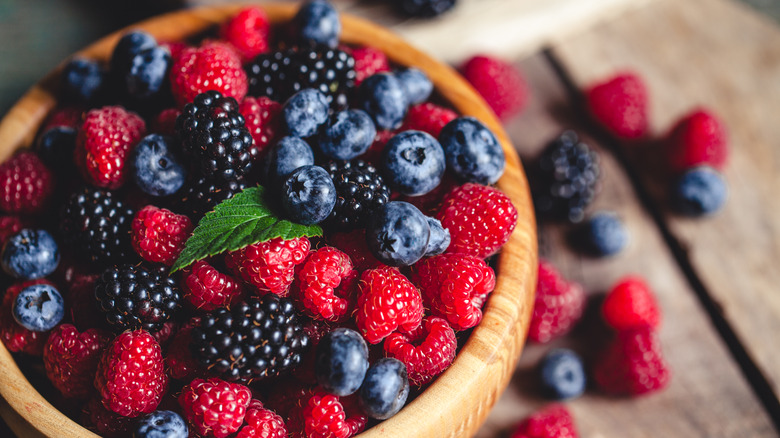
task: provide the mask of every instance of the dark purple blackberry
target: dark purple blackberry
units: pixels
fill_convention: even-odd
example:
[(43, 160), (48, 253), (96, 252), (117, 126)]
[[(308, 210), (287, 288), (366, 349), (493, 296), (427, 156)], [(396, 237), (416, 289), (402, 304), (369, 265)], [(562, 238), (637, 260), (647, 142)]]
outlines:
[(216, 181), (202, 177), (187, 184), (181, 191), (182, 195), (177, 206), (174, 208), (178, 213), (187, 215), (196, 224), (206, 213), (213, 210), (216, 205), (240, 192), (248, 186), (244, 180), (232, 181)]
[(337, 199), (335, 206), (326, 220), (325, 225), (335, 230), (344, 231), (364, 227), (373, 211), (387, 203), (390, 197), (390, 191), (376, 169), (362, 160), (354, 160), (343, 162), (330, 162), (325, 167), (333, 181), (336, 189)]
[(77, 254), (83, 255), (93, 262), (98, 263), (104, 266), (114, 261), (136, 256), (131, 246), (131, 225), (134, 215), (134, 211), (117, 198), (112, 192), (90, 187), (86, 187), (70, 195), (66, 201), (61, 212), (60, 228), (66, 244)]
[(595, 197), (600, 172), (598, 155), (587, 144), (580, 142), (576, 133), (572, 131), (565, 131), (544, 150), (531, 171), (531, 180), (535, 207), (538, 214), (542, 217), (554, 220), (567, 220), (574, 223), (579, 222), (584, 218), (586, 208)]
[(153, 333), (160, 330), (166, 322), (181, 308), (182, 296), (176, 281), (167, 274), (168, 268), (164, 266), (153, 268), (148, 268), (143, 265), (132, 265), (126, 264), (109, 268), (95, 282), (95, 296), (107, 321), (116, 332), (127, 330), (143, 329)]
[(278, 102), (283, 102), (290, 96), (289, 87), (287, 83), (287, 75), (292, 59), (286, 51), (275, 51), (273, 52), (259, 55), (251, 62), (245, 66), (248, 79), (249, 95), (256, 96), (266, 96), (271, 99)]
[(240, 179), (251, 172), (256, 157), (257, 149), (252, 147), (253, 140), (235, 99), (231, 97), (223, 97), (219, 92), (211, 90), (197, 95), (192, 103), (185, 105), (182, 114), (176, 119), (176, 131), (182, 142), (183, 150), (190, 160), (193, 167), (199, 171), (201, 175), (210, 179), (227, 181)]
[(447, 11), (456, 5), (456, 0), (396, 0), (396, 4), (402, 13), (416, 17), (423, 17), (427, 18), (437, 16)]
[(309, 345), (309, 339), (291, 300), (272, 294), (268, 294), (261, 297), (253, 297), (230, 308), (220, 308), (202, 317), (198, 325), (193, 329), (191, 347), (194, 358), (213, 374), (229, 381), (251, 381), (279, 375), (291, 370), (301, 363), (303, 354)]

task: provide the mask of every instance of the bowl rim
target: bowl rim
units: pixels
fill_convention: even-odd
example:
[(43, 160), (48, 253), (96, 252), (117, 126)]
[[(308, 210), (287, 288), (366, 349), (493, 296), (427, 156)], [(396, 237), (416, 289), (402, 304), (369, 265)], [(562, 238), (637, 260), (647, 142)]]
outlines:
[[(484, 308), (483, 319), (471, 334), (450, 368), (396, 415), (361, 433), (362, 438), (387, 437), (471, 436), (478, 429), (510, 379), (524, 344), (533, 306), (537, 271), (537, 245), (535, 220), (528, 184), (518, 156), (500, 122), (475, 90), (452, 68), (415, 48), (387, 29), (364, 19), (341, 13), (342, 27), (341, 43), (355, 45), (369, 45), (383, 51), (393, 63), (420, 68), (431, 78), (439, 95), (461, 115), (476, 117), (495, 133), (505, 152), (508, 167), (496, 186), (508, 195), (518, 210), (517, 226), (499, 255), (497, 265), (497, 283)], [(66, 416), (50, 404), (26, 379), (8, 350), (0, 342), (0, 395), (12, 409), (5, 409), (5, 403), (0, 403), (0, 413), (15, 432), (35, 433), (50, 436), (96, 437), (96, 435)], [(105, 60), (122, 34), (134, 29), (148, 31), (160, 41), (172, 41), (190, 38), (215, 27), (248, 5), (259, 6), (265, 10), (271, 23), (287, 22), (297, 12), (298, 4), (244, 3), (186, 9), (157, 16), (126, 27), (99, 40), (73, 55)], [(26, 93), (0, 121), (0, 162), (5, 160), (17, 149), (29, 147), (44, 119), (56, 105), (56, 80), (64, 62)]]

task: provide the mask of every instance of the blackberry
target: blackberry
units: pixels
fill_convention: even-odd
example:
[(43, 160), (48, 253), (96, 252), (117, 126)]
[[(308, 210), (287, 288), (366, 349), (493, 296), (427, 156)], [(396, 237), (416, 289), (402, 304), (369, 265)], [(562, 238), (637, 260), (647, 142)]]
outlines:
[(221, 93), (211, 90), (197, 95), (192, 103), (185, 105), (182, 114), (176, 119), (176, 131), (182, 142), (182, 148), (200, 174), (208, 178), (228, 181), (240, 179), (251, 172), (258, 149), (252, 148), (253, 140), (235, 99), (231, 97), (223, 97)]
[(362, 160), (354, 160), (343, 162), (330, 162), (325, 167), (333, 181), (336, 189), (337, 199), (334, 209), (324, 223), (335, 230), (346, 231), (357, 228), (365, 227), (369, 217), (374, 211), (388, 202), (390, 197), (390, 191), (375, 168)]
[(152, 332), (159, 331), (168, 320), (181, 308), (182, 296), (176, 281), (167, 275), (167, 267), (161, 266), (154, 268), (148, 268), (143, 265), (132, 265), (127, 264), (107, 268), (95, 282), (95, 296), (107, 321), (115, 331), (143, 329)]
[(191, 349), (195, 358), (212, 373), (228, 381), (251, 381), (279, 375), (292, 369), (301, 363), (303, 354), (309, 345), (309, 339), (296, 312), (292, 301), (273, 294), (268, 294), (262, 297), (253, 297), (230, 308), (221, 308), (203, 316), (198, 324), (192, 331)]
[(535, 208), (540, 216), (555, 220), (567, 220), (574, 223), (579, 222), (584, 218), (585, 210), (595, 196), (600, 173), (598, 155), (586, 144), (580, 141), (576, 133), (572, 131), (565, 131), (544, 150), (532, 170), (532, 186)]
[(93, 262), (104, 265), (116, 260), (135, 257), (135, 253), (131, 246), (131, 225), (135, 212), (116, 197), (112, 192), (90, 187), (86, 187), (70, 195), (62, 208), (60, 227), (65, 242), (77, 254), (83, 254)]
[(285, 90), (287, 82), (287, 76), (292, 59), (286, 51), (275, 51), (273, 52), (259, 55), (245, 67), (248, 79), (248, 89), (249, 95), (256, 96), (266, 96), (271, 99), (278, 102), (283, 102), (292, 94)]
[(195, 224), (208, 212), (213, 210), (216, 205), (240, 192), (248, 186), (243, 179), (234, 181), (215, 181), (202, 177), (186, 185), (182, 192), (182, 196), (179, 201), (178, 205), (175, 209), (179, 213), (187, 215)]

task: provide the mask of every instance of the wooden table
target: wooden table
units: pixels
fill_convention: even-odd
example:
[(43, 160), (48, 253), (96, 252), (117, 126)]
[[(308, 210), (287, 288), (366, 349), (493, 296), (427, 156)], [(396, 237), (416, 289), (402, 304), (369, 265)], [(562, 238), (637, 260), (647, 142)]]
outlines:
[[(563, 129), (573, 128), (601, 153), (604, 172), (602, 190), (591, 210), (608, 209), (622, 215), (631, 233), (631, 246), (621, 255), (607, 259), (585, 258), (570, 250), (565, 241), (566, 226), (544, 224), (540, 228), (541, 253), (572, 279), (582, 282), (591, 296), (591, 321), (600, 297), (618, 279), (632, 272), (644, 276), (657, 294), (664, 312), (660, 338), (674, 374), (668, 390), (638, 399), (608, 398), (591, 389), (582, 397), (568, 403), (583, 437), (738, 437), (777, 436), (780, 423), (780, 353), (775, 336), (780, 335), (780, 131), (775, 105), (780, 104), (780, 29), (766, 18), (730, 0), (462, 0), (457, 10), (438, 21), (401, 20), (378, 1), (335, 0), (341, 9), (378, 19), (447, 61), (456, 62), (477, 51), (490, 51), (514, 59), (525, 74), (533, 91), (529, 108), (506, 126), (523, 158), (531, 159)], [(625, 67), (641, 73), (650, 88), (653, 139), (662, 136), (679, 116), (701, 104), (713, 109), (725, 120), (730, 130), (732, 158), (725, 172), (731, 192), (724, 210), (715, 217), (698, 220), (680, 218), (666, 208), (663, 179), (644, 165), (658, 143), (622, 144), (593, 125), (582, 113), (578, 89)], [(70, 51), (107, 32), (114, 23), (98, 22), (83, 6), (96, 7), (94, 2), (31, 6), (21, 0), (10, 0), (10, 6), (0, 5), (0, 41), (19, 41), (18, 45), (0, 45), (0, 111), (5, 111), (22, 91)], [(594, 331), (583, 327), (571, 336), (548, 345), (528, 345), (514, 377), (478, 437), (507, 437), (516, 421), (548, 402), (539, 396), (533, 369), (543, 353), (556, 346), (570, 346), (589, 358), (598, 342)], [(53, 45), (44, 44), (26, 29), (42, 23), (51, 25), (46, 32)], [(71, 21), (49, 17), (55, 12)], [(20, 67), (18, 58), (30, 62)], [(30, 63), (40, 71), (29, 72)], [(198, 5), (216, 1), (197, 0)], [(32, 17), (33, 24), (19, 18)]]

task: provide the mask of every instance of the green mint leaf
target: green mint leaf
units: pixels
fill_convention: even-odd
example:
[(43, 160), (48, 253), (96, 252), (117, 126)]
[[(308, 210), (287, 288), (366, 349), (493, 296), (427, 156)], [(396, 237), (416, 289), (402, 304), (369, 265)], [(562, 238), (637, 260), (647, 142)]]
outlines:
[(266, 241), (279, 237), (286, 240), (305, 236), (309, 237), (322, 235), (322, 229), (316, 225), (301, 225), (280, 218), (273, 213), (264, 199), (265, 188), (258, 186), (248, 188), (217, 205), (214, 210), (206, 214), (200, 221), (171, 269), (171, 273), (184, 268), (196, 261), (227, 251), (234, 251), (255, 243)]

